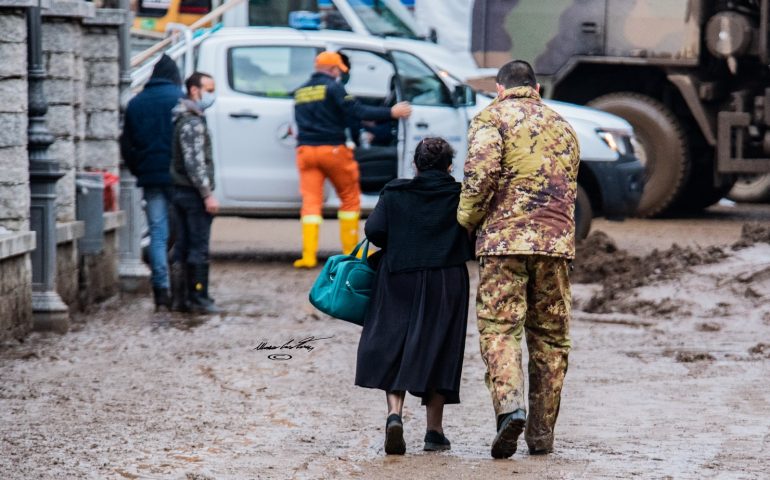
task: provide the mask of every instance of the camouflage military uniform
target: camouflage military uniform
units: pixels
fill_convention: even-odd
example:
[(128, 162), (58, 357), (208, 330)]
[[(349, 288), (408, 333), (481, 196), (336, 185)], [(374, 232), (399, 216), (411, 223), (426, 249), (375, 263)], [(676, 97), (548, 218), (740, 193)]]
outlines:
[(469, 147), (457, 220), (469, 230), (477, 232), (476, 253), (480, 259), (480, 282), (477, 297), (477, 312), (482, 356), (487, 366), (486, 382), (491, 393), (496, 414), (509, 413), (520, 408), (526, 410), (520, 343), (522, 333), (526, 331), (530, 358), (529, 369), (529, 413), (525, 436), (530, 448), (545, 450), (552, 448), (554, 426), (558, 413), (561, 390), (570, 347), (569, 326), (571, 299), (567, 261), (574, 257), (574, 210), (579, 153), (576, 135), (570, 125), (543, 103), (535, 90), (528, 87), (516, 87), (508, 90), (474, 118), (469, 133)]

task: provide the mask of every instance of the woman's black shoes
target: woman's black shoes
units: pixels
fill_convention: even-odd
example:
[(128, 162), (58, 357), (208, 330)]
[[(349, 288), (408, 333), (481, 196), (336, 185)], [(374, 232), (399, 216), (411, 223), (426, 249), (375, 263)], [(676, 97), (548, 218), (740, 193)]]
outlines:
[(426, 433), (424, 440), (425, 444), (424, 447), (424, 451), (440, 451), (447, 450), (451, 449), (451, 443), (443, 434), (429, 429)]
[(406, 448), (403, 436), (403, 424), (400, 416), (396, 414), (392, 414), (387, 418), (386, 425), (386, 433), (385, 444), (384, 446), (386, 454), (395, 455), (404, 455)]
[(518, 438), (525, 428), (526, 420), (526, 415), (523, 409), (519, 409), (504, 416), (499, 423), (498, 432), (492, 444), (491, 453), (492, 457), (496, 459), (509, 458), (516, 452)]

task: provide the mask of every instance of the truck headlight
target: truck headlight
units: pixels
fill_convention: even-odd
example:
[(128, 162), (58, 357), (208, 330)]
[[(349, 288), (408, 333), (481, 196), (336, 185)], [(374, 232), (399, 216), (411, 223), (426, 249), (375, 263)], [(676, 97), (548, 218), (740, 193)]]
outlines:
[(596, 131), (601, 140), (613, 151), (621, 155), (632, 155), (634, 152), (634, 148), (632, 142), (632, 136), (629, 132), (601, 129), (597, 129)]

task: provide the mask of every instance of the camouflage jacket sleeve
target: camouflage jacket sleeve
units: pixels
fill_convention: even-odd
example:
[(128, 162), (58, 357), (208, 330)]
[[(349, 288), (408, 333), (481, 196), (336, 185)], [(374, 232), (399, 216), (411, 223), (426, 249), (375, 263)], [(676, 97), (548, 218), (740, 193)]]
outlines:
[(491, 122), (487, 112), (482, 112), (473, 119), (468, 134), (468, 151), (464, 169), (464, 176), (457, 216), (458, 222), (469, 231), (475, 230), (483, 220), (486, 215), (491, 201), (495, 193), (502, 168), (501, 164), (503, 143), (500, 133), (496, 125)]
[(182, 125), (180, 129), (179, 143), (184, 164), (187, 175), (191, 183), (199, 192), (204, 199), (210, 195), (212, 190), (206, 164), (205, 146), (206, 132), (206, 125), (200, 118), (191, 118)]

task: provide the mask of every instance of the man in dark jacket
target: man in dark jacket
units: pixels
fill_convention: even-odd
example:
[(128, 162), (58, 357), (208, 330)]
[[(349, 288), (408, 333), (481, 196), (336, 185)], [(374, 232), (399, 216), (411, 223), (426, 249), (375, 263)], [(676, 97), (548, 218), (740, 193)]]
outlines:
[(411, 113), (411, 106), (404, 101), (391, 107), (374, 107), (363, 105), (348, 94), (338, 79), (349, 70), (339, 53), (325, 50), (315, 58), (315, 72), (308, 81), (295, 91), (295, 118), (298, 128), (297, 164), (299, 171), (302, 200), (301, 214), (303, 245), (301, 258), (294, 262), (295, 268), (312, 268), (316, 266), (319, 230), (322, 218), (323, 188), (326, 177), (331, 181), (341, 201), (338, 217), (340, 224), (340, 236), (343, 253), (351, 253), (358, 240), (358, 225), (360, 210), (359, 170), (351, 149), (346, 146), (345, 130), (351, 119), (372, 120), (385, 120), (408, 117)]
[(211, 140), (203, 111), (214, 103), (215, 80), (206, 73), (194, 72), (186, 81), (187, 94), (173, 110), (174, 132), (173, 152), (170, 172), (175, 186), (173, 203), (179, 228), (172, 258), (172, 271), (175, 278), (186, 278), (186, 288), (179, 282), (174, 282), (173, 297), (173, 309), (183, 311), (192, 311), (196, 313), (216, 313), (220, 312), (208, 294), (209, 272), (209, 243), (213, 215), (217, 213), (219, 205), (213, 194), (214, 186), (214, 170)]
[(172, 185), (169, 169), (171, 154), (172, 133), (171, 110), (182, 96), (180, 75), (177, 66), (170, 57), (163, 55), (154, 67), (151, 78), (140, 93), (129, 102), (125, 113), (124, 126), (120, 141), (122, 155), (126, 165), (133, 175), (137, 177), (139, 187), (143, 188), (150, 238), (149, 254), (152, 273), (152, 282), (156, 309), (162, 306), (170, 308), (169, 291), (170, 286), (167, 257), (167, 246), (169, 235), (169, 212)]

